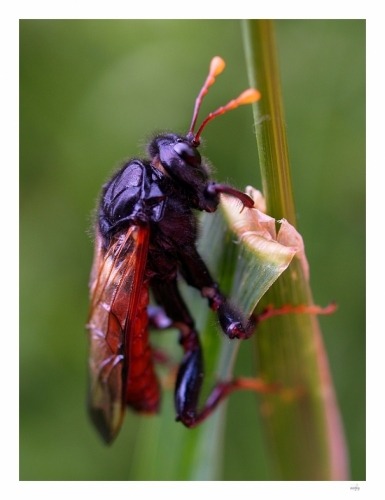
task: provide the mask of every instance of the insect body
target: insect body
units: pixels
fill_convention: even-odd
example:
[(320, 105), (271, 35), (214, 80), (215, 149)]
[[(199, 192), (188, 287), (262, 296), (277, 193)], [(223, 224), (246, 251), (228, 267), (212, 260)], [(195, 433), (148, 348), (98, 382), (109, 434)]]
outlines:
[(149, 288), (169, 319), (169, 323), (180, 330), (180, 342), (184, 355), (177, 375), (175, 393), (176, 418), (188, 427), (194, 427), (207, 417), (225, 395), (233, 389), (230, 383), (218, 384), (201, 411), (197, 407), (203, 376), (202, 351), (194, 322), (178, 290), (177, 277), (180, 273), (189, 285), (199, 289), (217, 315), (224, 333), (230, 338), (249, 338), (254, 328), (254, 320), (246, 318), (226, 300), (196, 249), (197, 223), (192, 209), (213, 212), (218, 208), (220, 194), (225, 193), (239, 199), (244, 206), (253, 207), (253, 201), (245, 194), (229, 186), (212, 181), (198, 150), (200, 135), (205, 125), (214, 117), (240, 105), (256, 101), (260, 96), (258, 91), (250, 89), (228, 104), (208, 116), (196, 134), (194, 129), (201, 100), (224, 67), (223, 59), (216, 57), (211, 63), (209, 75), (197, 99), (190, 132), (185, 136), (170, 133), (156, 136), (148, 146), (149, 159), (131, 159), (104, 185), (99, 206), (94, 261), (90, 280), (91, 308), (87, 326), (90, 339), (90, 386), (89, 403), (91, 418), (106, 442), (111, 442), (119, 431), (126, 405), (142, 413), (155, 413), (158, 409), (160, 396), (148, 334), (148, 304)]

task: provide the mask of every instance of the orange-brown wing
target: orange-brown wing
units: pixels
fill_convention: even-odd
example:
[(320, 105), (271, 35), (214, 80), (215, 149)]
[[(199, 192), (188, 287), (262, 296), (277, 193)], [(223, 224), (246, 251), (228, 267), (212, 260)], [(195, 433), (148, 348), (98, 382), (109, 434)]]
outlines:
[(147, 257), (149, 234), (149, 227), (130, 226), (127, 230), (118, 234), (112, 241), (107, 251), (103, 251), (101, 234), (96, 234), (95, 252), (90, 281), (90, 289), (91, 303), (88, 324), (90, 353), (89, 364), (89, 409), (92, 420), (106, 442), (111, 442), (118, 433), (124, 416), (125, 404), (124, 400), (128, 360), (124, 356), (124, 345), (130, 333), (130, 326), (134, 321), (143, 281)]

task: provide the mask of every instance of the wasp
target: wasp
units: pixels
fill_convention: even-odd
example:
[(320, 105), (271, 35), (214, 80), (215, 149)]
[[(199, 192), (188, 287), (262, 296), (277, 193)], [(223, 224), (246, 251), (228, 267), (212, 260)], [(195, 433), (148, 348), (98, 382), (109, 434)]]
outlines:
[[(198, 151), (202, 130), (213, 118), (239, 106), (257, 101), (261, 95), (256, 89), (249, 89), (223, 107), (209, 114), (195, 134), (194, 129), (203, 97), (225, 66), (224, 60), (216, 56), (211, 62), (208, 76), (196, 100), (190, 129), (186, 136), (170, 133), (157, 135), (148, 143), (148, 159), (132, 159), (125, 163), (102, 188), (97, 217), (94, 258), (90, 281), (90, 312), (87, 325), (90, 349), (89, 366), (89, 411), (92, 420), (105, 442), (112, 442), (120, 429), (126, 406), (140, 413), (152, 414), (158, 412), (160, 401), (160, 387), (154, 368), (154, 357), (149, 338), (149, 322), (158, 327), (173, 326), (179, 330), (179, 342), (183, 351), (183, 358), (177, 372), (174, 396), (177, 420), (189, 428), (195, 427), (208, 417), (222, 399), (237, 386), (233, 382), (218, 383), (202, 408), (198, 410), (198, 401), (203, 379), (203, 355), (198, 333), (195, 328), (193, 319), (178, 289), (178, 279), (181, 275), (188, 285), (197, 288), (217, 315), (223, 332), (230, 338), (247, 339), (255, 329), (255, 320), (244, 316), (221, 292), (196, 248), (197, 222), (193, 210), (212, 212), (217, 210), (222, 193), (239, 199), (242, 207), (253, 208), (253, 200), (247, 195), (230, 186), (212, 181), (208, 166)], [(156, 316), (149, 307), (149, 290), (164, 313)]]

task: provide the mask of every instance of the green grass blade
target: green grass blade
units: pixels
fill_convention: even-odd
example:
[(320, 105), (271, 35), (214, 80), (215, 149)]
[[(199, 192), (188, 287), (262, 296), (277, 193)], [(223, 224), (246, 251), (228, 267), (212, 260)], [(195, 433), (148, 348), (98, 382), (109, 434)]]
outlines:
[[(267, 382), (279, 382), (283, 388), (279, 393), (261, 396), (260, 410), (274, 477), (287, 480), (342, 480), (348, 478), (348, 463), (343, 430), (317, 317), (309, 314), (290, 314), (270, 319), (259, 326), (255, 341), (260, 373)], [(261, 91), (262, 98), (254, 107), (255, 124), (262, 177), (263, 190), (269, 214), (277, 219), (285, 218), (296, 227), (296, 221), (284, 117), (274, 33), (274, 22), (267, 20), (243, 21), (243, 28), (247, 63), (250, 83)], [(312, 305), (313, 301), (309, 283), (299, 260), (294, 258), (289, 268), (269, 290), (261, 302), (261, 308), (271, 302), (276, 308), (286, 304), (298, 305), (303, 304)]]

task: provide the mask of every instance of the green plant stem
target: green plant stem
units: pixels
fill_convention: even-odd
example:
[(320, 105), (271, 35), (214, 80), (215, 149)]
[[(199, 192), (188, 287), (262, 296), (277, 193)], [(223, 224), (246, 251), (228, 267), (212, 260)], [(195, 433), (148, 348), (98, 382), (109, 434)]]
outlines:
[[(317, 317), (309, 314), (288, 314), (272, 318), (260, 324), (255, 339), (260, 375), (268, 383), (279, 382), (282, 388), (277, 394), (263, 395), (260, 400), (260, 410), (265, 433), (267, 448), (271, 459), (273, 474), (276, 479), (295, 480), (342, 480), (348, 478), (348, 467), (344, 436)], [(267, 204), (267, 213), (277, 219), (285, 218), (296, 227), (296, 221), (278, 65), (273, 21), (265, 20), (243, 21), (243, 28), (248, 72), (251, 85), (261, 91), (262, 99), (253, 107), (264, 194)], [(295, 258), (288, 268), (266, 294), (260, 305), (261, 309), (269, 304), (279, 307), (286, 304), (313, 304), (312, 293), (307, 278), (299, 260)]]

